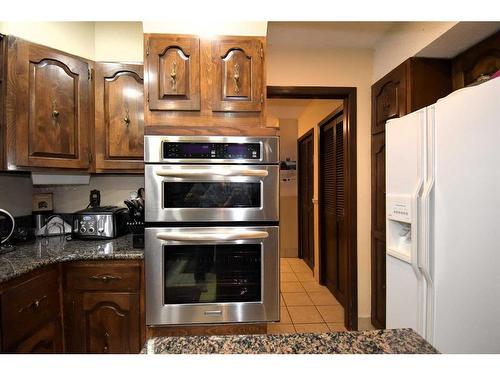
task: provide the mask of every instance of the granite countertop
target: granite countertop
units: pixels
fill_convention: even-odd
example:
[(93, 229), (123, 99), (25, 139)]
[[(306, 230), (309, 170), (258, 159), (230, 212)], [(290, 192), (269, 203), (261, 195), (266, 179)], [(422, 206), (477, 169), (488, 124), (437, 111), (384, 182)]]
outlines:
[(64, 237), (51, 237), (38, 239), (33, 243), (16, 245), (16, 249), (12, 252), (0, 255), (0, 283), (19, 276), (28, 272), (47, 265), (60, 262), (80, 260), (130, 259), (143, 259), (144, 253), (143, 249), (134, 249), (132, 246), (132, 235), (129, 234), (112, 240), (65, 240)]
[(385, 354), (434, 354), (439, 352), (411, 329), (389, 329), (386, 330), (337, 332), (331, 333), (309, 333), (287, 334), (215, 336), (161, 337), (149, 339), (146, 343), (142, 353), (147, 354)]

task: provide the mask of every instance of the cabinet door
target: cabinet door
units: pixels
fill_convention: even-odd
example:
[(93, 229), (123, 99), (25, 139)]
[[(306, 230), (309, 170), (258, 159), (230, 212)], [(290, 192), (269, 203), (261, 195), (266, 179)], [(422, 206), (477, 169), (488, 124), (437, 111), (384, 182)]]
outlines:
[(45, 325), (28, 338), (18, 345), (15, 350), (16, 353), (33, 354), (55, 354), (63, 352), (61, 326), (59, 321), (52, 321)]
[(141, 348), (140, 335), (139, 294), (131, 293), (88, 292), (83, 294), (83, 321), (85, 341), (85, 353), (138, 353)]
[(406, 113), (407, 103), (406, 105), (407, 97), (407, 61), (392, 71), (383, 78), (375, 83), (372, 87), (372, 134), (376, 134), (385, 130), (385, 124), (387, 120), (402, 116)]
[(200, 110), (200, 47), (198, 38), (162, 35), (158, 36), (146, 35), (146, 69), (148, 83), (147, 87), (149, 104), (149, 110)]
[(45, 47), (19, 40), (17, 49), (16, 116), (16, 163), (21, 166), (87, 169), (89, 165), (89, 142), (88, 137), (90, 125), (89, 86), (90, 77), (88, 63), (82, 59)]
[(96, 63), (95, 95), (95, 139), (96, 167), (97, 171), (108, 170), (143, 170), (144, 124), (143, 65), (112, 63)]
[(213, 64), (212, 69), (212, 111), (261, 111), (263, 100), (263, 83), (264, 79), (263, 74), (263, 45), (261, 39), (226, 39), (212, 40), (212, 60)]
[(371, 245), (372, 294), (371, 309), (372, 307), (371, 316), (372, 324), (377, 328), (385, 328), (386, 285), (385, 284), (385, 250), (386, 224), (385, 215), (386, 211), (385, 202), (385, 132), (372, 136), (371, 157), (372, 195), (371, 199), (372, 213)]

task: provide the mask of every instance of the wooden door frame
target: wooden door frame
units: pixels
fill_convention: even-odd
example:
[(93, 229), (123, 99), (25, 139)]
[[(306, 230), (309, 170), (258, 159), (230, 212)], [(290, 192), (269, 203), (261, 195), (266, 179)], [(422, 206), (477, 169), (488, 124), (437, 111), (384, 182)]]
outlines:
[[(298, 215), (298, 238), (299, 258), (303, 258), (303, 253), (301, 245), (302, 243), (302, 235), (301, 237), (302, 231), (300, 230), (301, 216), (302, 218), (301, 211), (301, 206), (302, 198), (300, 190), (300, 179), (299, 175), (300, 171), (299, 169), (300, 163), (300, 151), (299, 147), (301, 142), (308, 137), (312, 137), (313, 147), (313, 161), (314, 159), (314, 144), (315, 140), (314, 133), (314, 128), (312, 128), (303, 135), (297, 140), (297, 160), (296, 164), (297, 172), (297, 187), (298, 197), (297, 201)], [(315, 243), (314, 234), (314, 227), (313, 230), (313, 247)], [(313, 266), (314, 264), (314, 246), (313, 248)], [(313, 165), (313, 175), (314, 173), (314, 163)]]
[[(343, 100), (344, 118), (346, 122), (347, 136), (347, 145), (346, 208), (346, 222), (348, 230), (347, 242), (348, 244), (348, 258), (346, 303), (344, 308), (345, 314), (344, 322), (347, 329), (352, 330), (357, 330), (358, 323), (357, 258), (357, 152), (356, 148), (357, 100), (357, 91), (355, 87), (335, 87), (313, 86), (267, 86), (267, 99), (332, 99)], [(321, 269), (321, 259), (318, 259), (319, 263), (319, 269)]]

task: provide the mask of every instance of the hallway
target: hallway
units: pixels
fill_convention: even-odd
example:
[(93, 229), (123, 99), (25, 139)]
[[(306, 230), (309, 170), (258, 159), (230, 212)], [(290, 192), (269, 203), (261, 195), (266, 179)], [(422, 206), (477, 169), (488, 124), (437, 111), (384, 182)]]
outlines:
[(323, 332), (344, 331), (344, 309), (326, 287), (319, 285), (317, 281), (313, 278), (313, 274), (311, 270), (302, 259), (296, 258), (280, 258), (280, 282), (280, 298), (281, 320), (279, 323), (268, 323), (268, 333)]

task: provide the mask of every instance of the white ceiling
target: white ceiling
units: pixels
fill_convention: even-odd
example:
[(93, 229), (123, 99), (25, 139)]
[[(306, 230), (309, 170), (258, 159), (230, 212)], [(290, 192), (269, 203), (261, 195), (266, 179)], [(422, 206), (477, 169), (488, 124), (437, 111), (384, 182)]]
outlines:
[(298, 119), (302, 113), (311, 102), (311, 99), (266, 99), (267, 107), (267, 114), (269, 117), (281, 119)]
[(374, 48), (376, 44), (397, 22), (268, 22), (267, 41), (268, 45), (272, 45), (322, 47), (347, 48)]

